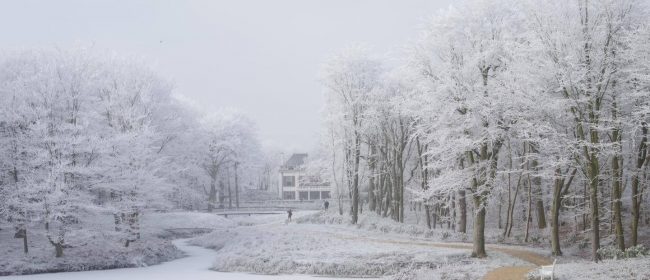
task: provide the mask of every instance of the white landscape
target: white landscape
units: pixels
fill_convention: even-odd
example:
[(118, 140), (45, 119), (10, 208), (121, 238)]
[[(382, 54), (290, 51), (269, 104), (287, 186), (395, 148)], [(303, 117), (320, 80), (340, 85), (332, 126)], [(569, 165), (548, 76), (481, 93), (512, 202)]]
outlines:
[(0, 143), (0, 280), (75, 279), (153, 279), (296, 280), (372, 279), (397, 280), (650, 279), (650, 2), (642, 0), (389, 0), (107, 1), (15, 1), (0, 2)]

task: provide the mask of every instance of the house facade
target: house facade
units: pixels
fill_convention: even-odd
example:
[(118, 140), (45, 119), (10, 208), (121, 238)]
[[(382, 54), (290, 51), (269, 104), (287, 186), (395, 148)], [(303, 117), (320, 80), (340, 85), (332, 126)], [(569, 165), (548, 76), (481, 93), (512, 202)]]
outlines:
[(309, 154), (302, 153), (298, 153), (292, 155), (279, 170), (279, 182), (278, 195), (280, 199), (287, 200), (325, 200), (331, 198), (331, 187), (328, 182), (324, 182), (317, 176), (312, 176), (307, 174), (305, 164)]

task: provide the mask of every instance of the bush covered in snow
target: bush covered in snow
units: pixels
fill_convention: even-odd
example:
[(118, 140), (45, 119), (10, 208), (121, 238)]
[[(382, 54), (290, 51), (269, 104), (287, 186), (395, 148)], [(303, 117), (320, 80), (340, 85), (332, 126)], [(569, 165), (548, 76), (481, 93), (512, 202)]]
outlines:
[(601, 247), (598, 251), (599, 256), (604, 259), (620, 259), (640, 257), (646, 256), (650, 255), (650, 251), (643, 245), (634, 246), (627, 248), (624, 252), (614, 246), (609, 246)]

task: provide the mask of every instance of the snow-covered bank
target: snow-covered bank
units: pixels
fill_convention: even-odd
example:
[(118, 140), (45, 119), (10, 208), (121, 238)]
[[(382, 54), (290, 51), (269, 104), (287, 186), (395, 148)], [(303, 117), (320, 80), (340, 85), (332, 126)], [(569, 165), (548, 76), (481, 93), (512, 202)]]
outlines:
[[(126, 247), (115, 232), (111, 215), (98, 215), (86, 218), (89, 229), (76, 231), (74, 235), (69, 236), (66, 241), (69, 247), (65, 249), (63, 258), (54, 258), (54, 249), (48, 242), (43, 229), (39, 227), (28, 227), (28, 236), (29, 254), (23, 254), (22, 239), (13, 239), (14, 230), (4, 227), (0, 234), (0, 275), (12, 275), (57, 272), (100, 270), (148, 266), (175, 259), (183, 256), (182, 252), (172, 245), (171, 240), (180, 236), (185, 237), (207, 232), (215, 228), (222, 228), (235, 226), (234, 222), (212, 214), (188, 212), (173, 212), (169, 213), (146, 213), (142, 216), (141, 233), (140, 239)], [(180, 228), (184, 231), (174, 231)]]
[(66, 238), (66, 246), (63, 257), (55, 258), (54, 249), (48, 241), (43, 228), (35, 226), (28, 228), (28, 241), (29, 253), (24, 255), (22, 239), (13, 239), (14, 231), (9, 228), (4, 228), (0, 233), (0, 275), (13, 275), (56, 272), (98, 270), (147, 266), (175, 259), (182, 256), (182, 252), (172, 245), (170, 241), (160, 235), (160, 230), (147, 229), (141, 233), (140, 239), (130, 243), (127, 248), (112, 226), (110, 216), (105, 216), (94, 217), (92, 226), (84, 230), (78, 230)]
[[(227, 280), (304, 280), (316, 279), (312, 277), (304, 275), (290, 275), (274, 276), (216, 272), (209, 269), (211, 263), (216, 254), (213, 250), (187, 245), (183, 239), (172, 242), (187, 255), (183, 258), (153, 266), (136, 268), (129, 268), (101, 271), (68, 272), (64, 273), (44, 274), (2, 277), (3, 280), (83, 280), (91, 279), (96, 280), (112, 280), (116, 279), (125, 280), (154, 280), (177, 279), (210, 280), (214, 279)], [(321, 280), (328, 280), (328, 278), (319, 278)], [(340, 277), (335, 280), (341, 280)]]

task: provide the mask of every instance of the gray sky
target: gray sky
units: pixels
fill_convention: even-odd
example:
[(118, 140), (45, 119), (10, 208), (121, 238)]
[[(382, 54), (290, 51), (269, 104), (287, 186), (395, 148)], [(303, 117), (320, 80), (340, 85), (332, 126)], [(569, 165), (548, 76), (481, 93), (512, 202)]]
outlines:
[(249, 115), (258, 125), (262, 142), (266, 145), (296, 151), (307, 151), (315, 144), (324, 100), (321, 86), (317, 78), (321, 65), (331, 54), (352, 43), (366, 43), (381, 53), (399, 49), (418, 34), (417, 25), (454, 1), (448, 0), (248, 0), (179, 1), (141, 0), (108, 1), (78, 0), (37, 1), (29, 0), (0, 1), (0, 48), (65, 47), (77, 44), (93, 45), (100, 50), (115, 50), (122, 54), (142, 56), (161, 74), (175, 83), (176, 91), (207, 110), (215, 110), (222, 107), (239, 109)]

